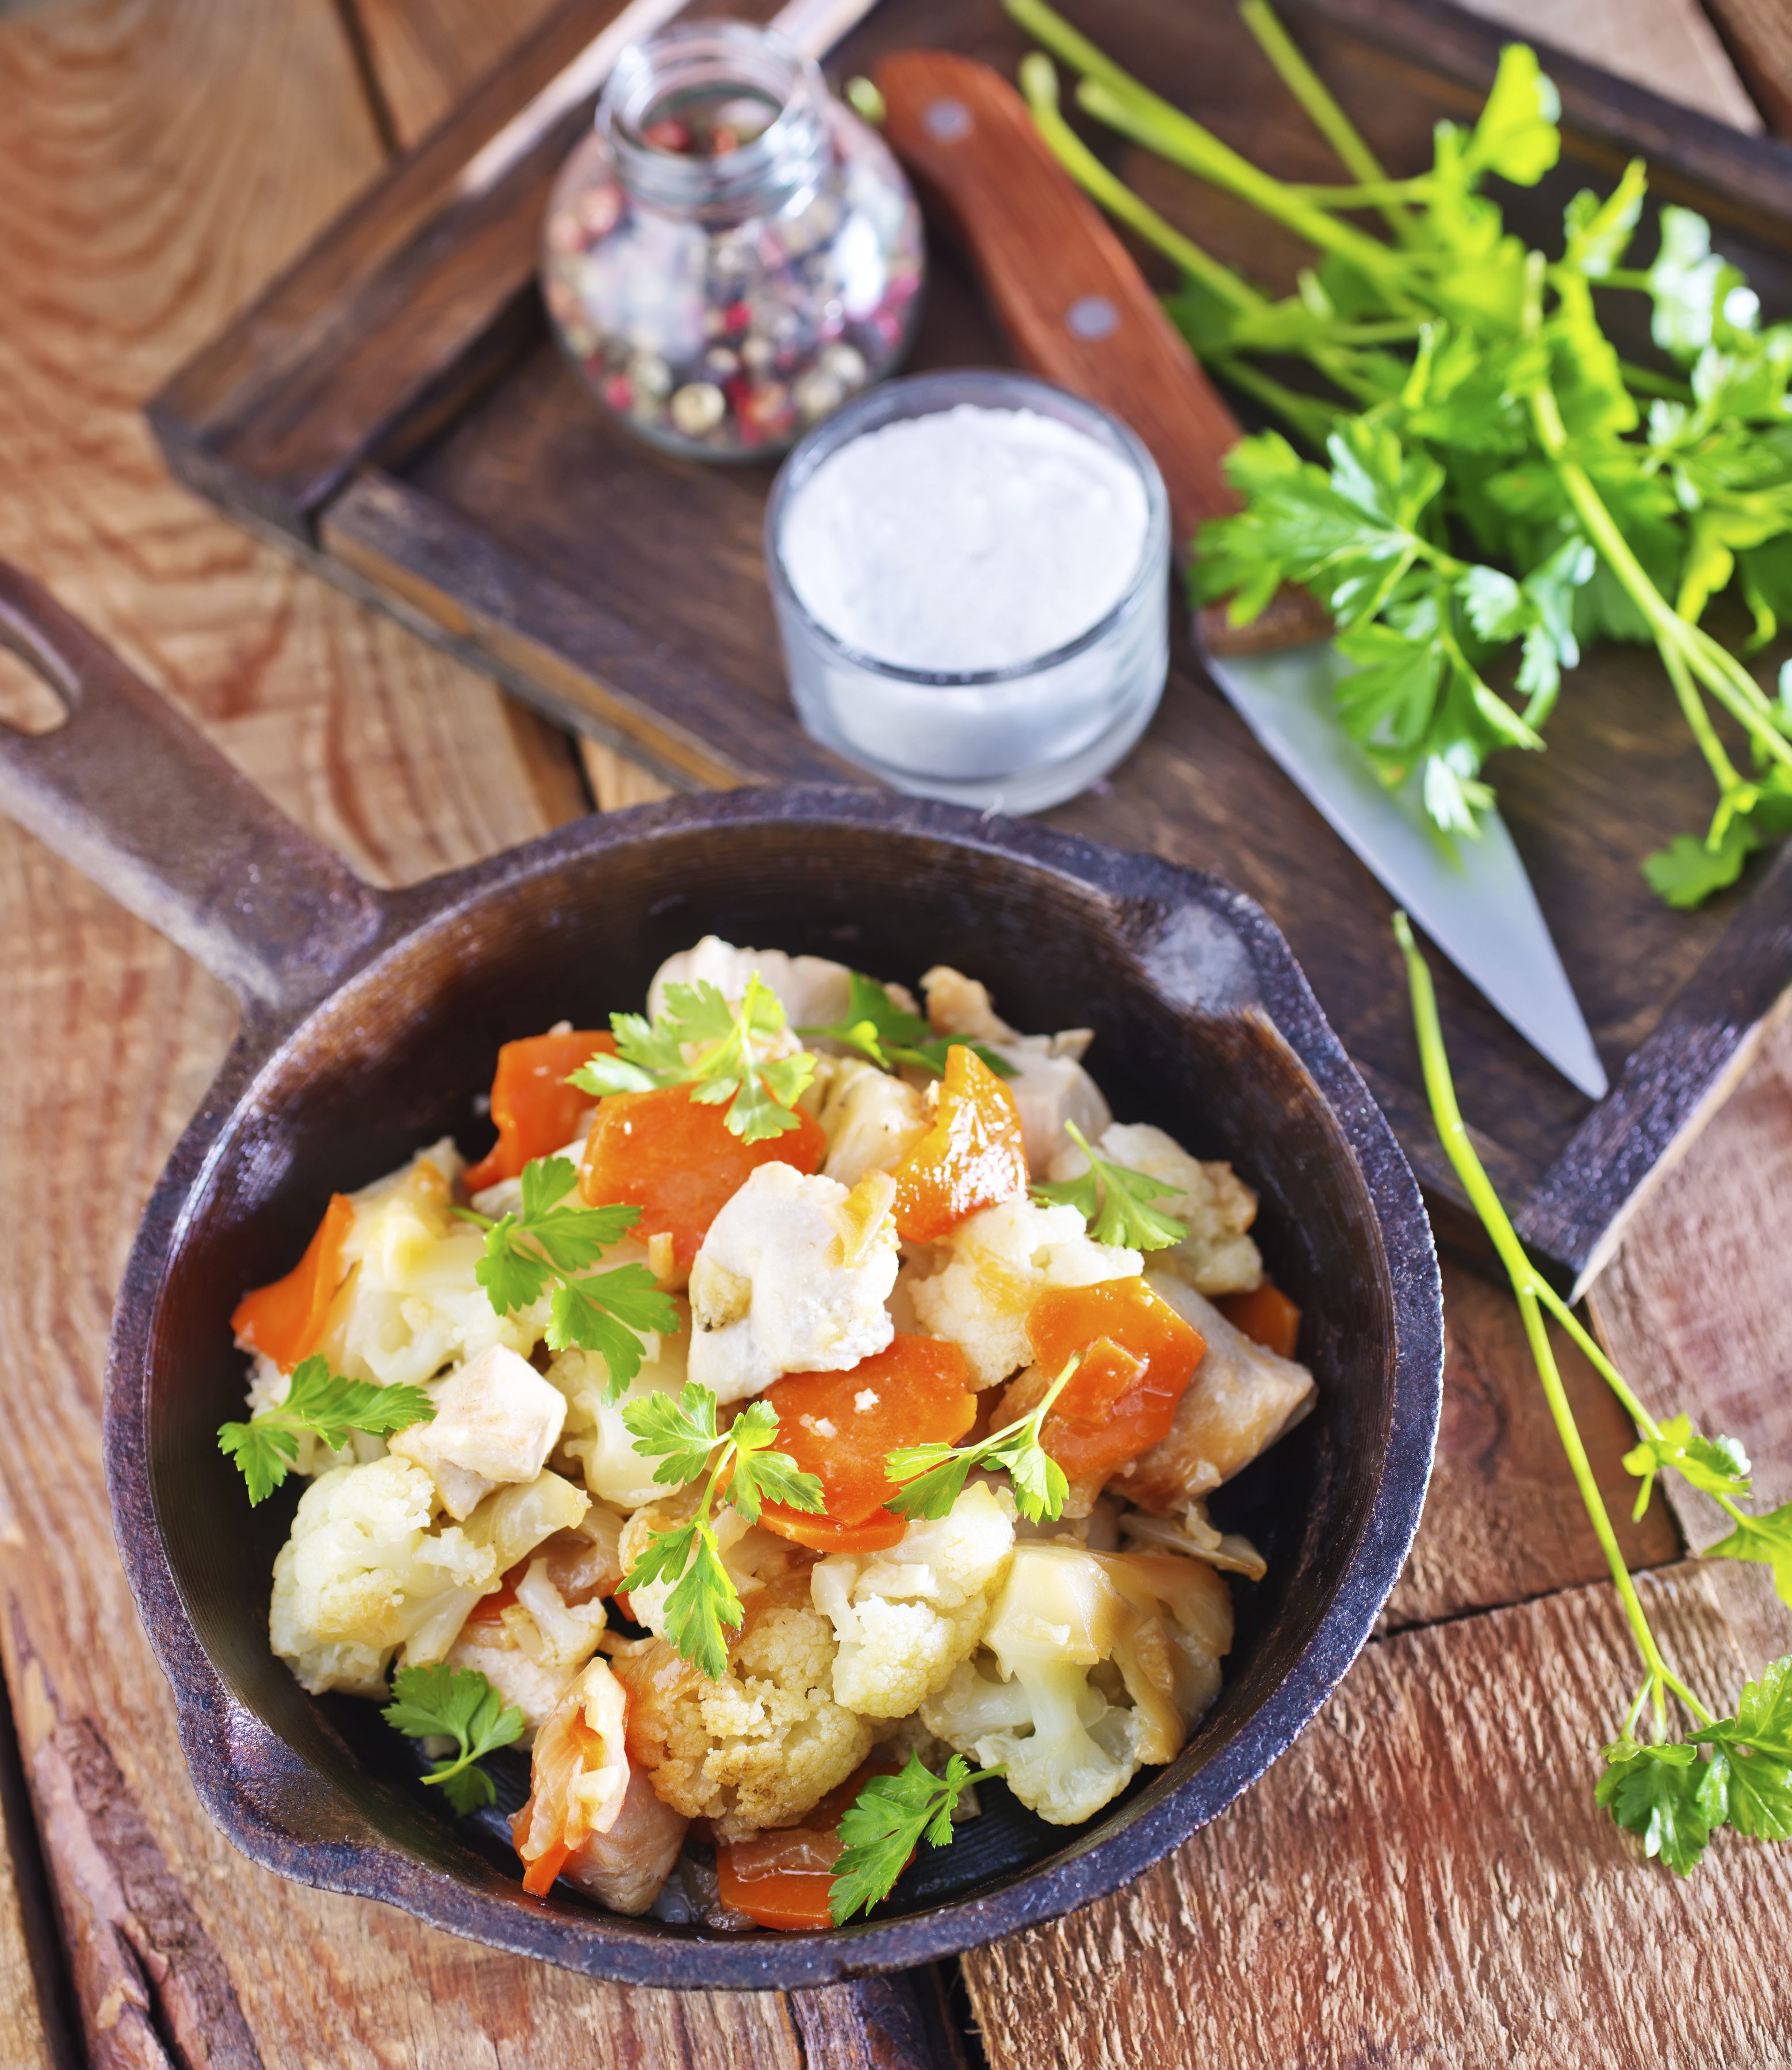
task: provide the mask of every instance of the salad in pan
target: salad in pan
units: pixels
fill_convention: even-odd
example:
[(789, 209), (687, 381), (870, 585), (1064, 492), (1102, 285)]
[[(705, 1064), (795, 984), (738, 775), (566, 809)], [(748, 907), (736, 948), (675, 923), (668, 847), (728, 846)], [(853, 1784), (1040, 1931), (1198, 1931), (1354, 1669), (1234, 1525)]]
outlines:
[(558, 1880), (617, 1911), (734, 1926), (820, 1929), (878, 1903), (920, 1844), (945, 1845), (992, 1773), (1043, 1820), (1073, 1827), (1097, 1814), (1144, 1766), (1171, 1761), (1217, 1694), (1233, 1628), (1226, 1573), (1262, 1574), (1255, 1548), (1210, 1524), (1204, 1500), (1311, 1409), (1295, 1307), (1264, 1278), (1250, 1187), (1149, 1123), (1117, 1123), (1084, 1064), (1088, 1030), (1022, 1036), (999, 1018), (983, 984), (942, 966), (910, 992), (822, 959), (736, 947), (710, 936), (660, 968), (644, 1004), (602, 1031), (561, 1027), (501, 1049), (489, 1102), (497, 1143), (474, 1164), (446, 1138), (359, 1192), (334, 1196), (294, 1270), (242, 1299), (232, 1320), (251, 1364), (248, 1415), (219, 1434), (257, 1503), (293, 1474), (308, 1480), (273, 1570), (269, 1640), (305, 1688), (371, 1698), (431, 1761), (428, 1781), (462, 1813), (494, 1802), (483, 1757), (513, 1743), (530, 1753), (530, 1791), (511, 1827), (525, 1888), (542, 1896)]

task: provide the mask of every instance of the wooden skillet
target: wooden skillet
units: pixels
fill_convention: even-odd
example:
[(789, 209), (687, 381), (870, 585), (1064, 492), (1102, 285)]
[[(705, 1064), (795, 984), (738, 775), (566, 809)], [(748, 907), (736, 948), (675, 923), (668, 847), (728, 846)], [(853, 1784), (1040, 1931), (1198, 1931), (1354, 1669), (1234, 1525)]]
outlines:
[[(1115, 1889), (1221, 1809), (1301, 1730), (1360, 1648), (1398, 1573), (1422, 1503), (1438, 1413), (1442, 1348), (1439, 1286), (1427, 1222), (1409, 1172), (1271, 923), (1240, 894), (1193, 872), (952, 808), (869, 792), (771, 788), (710, 795), (579, 822), (483, 864), (390, 894), (373, 890), (281, 816), (160, 699), (30, 579), (0, 563), (0, 638), (39, 670), (69, 708), (63, 727), (34, 739), (0, 726), (0, 804), (233, 987), (243, 1009), (235, 1044), (154, 1191), (126, 1269), (108, 1364), (104, 1452), (120, 1550), (149, 1637), (177, 1696), (182, 1742), (200, 1798), (231, 1839), (258, 1862), (297, 1880), (390, 1901), (452, 1931), (608, 1978), (683, 1988), (801, 1988), (936, 1960)], [(726, 1936), (616, 1917), (575, 1899), (528, 1900), (504, 1859), (366, 1752), (368, 1706), (307, 1698), (267, 1648), (267, 1577), (291, 1502), (249, 1512), (214, 1433), (241, 1408), (243, 1374), (227, 1319), (239, 1291), (288, 1265), (329, 1191), (366, 1181), (443, 1131), (477, 1132), (470, 1105), (501, 1039), (636, 1001), (663, 955), (711, 928), (735, 939), (835, 955), (906, 978), (942, 956), (983, 973), (1022, 1025), (1090, 1024), (1104, 1082), (1122, 1114), (1150, 1112), (1201, 1152), (1233, 1153), (1262, 1191), (1264, 1243), (1278, 1276), (1307, 1310), (1322, 1407), (1275, 1459), (1264, 1513), (1273, 1543), (1271, 1578), (1246, 1602), (1225, 1692), (1180, 1759), (1035, 1866), (994, 1870), (906, 1915), (830, 1934)]]

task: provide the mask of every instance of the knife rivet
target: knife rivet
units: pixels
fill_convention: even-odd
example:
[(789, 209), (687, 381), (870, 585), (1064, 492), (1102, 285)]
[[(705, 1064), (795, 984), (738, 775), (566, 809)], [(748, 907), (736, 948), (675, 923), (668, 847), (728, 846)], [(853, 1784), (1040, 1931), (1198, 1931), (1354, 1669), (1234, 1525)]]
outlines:
[(1109, 299), (1098, 294), (1080, 297), (1070, 305), (1065, 319), (1067, 329), (1078, 338), (1093, 342), (1110, 336), (1118, 327), (1120, 321), (1119, 311)]
[(971, 111), (960, 100), (944, 96), (929, 103), (923, 112), (923, 122), (928, 133), (937, 140), (947, 142), (960, 140), (970, 133), (974, 125)]

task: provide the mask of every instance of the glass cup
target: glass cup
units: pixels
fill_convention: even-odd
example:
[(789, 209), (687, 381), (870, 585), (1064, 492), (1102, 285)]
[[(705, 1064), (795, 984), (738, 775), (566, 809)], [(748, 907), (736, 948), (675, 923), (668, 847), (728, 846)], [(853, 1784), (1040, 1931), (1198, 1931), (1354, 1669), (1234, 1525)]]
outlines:
[[(1169, 510), (1161, 475), (1145, 447), (1123, 423), (1098, 407), (1031, 376), (970, 370), (897, 380), (858, 399), (808, 434), (788, 456), (775, 480), (765, 521), (765, 556), (794, 705), (805, 730), (833, 751), (898, 790), (1009, 812), (1037, 812), (1084, 790), (1126, 755), (1148, 723), (1161, 696), (1168, 665)], [(1008, 666), (949, 672), (898, 666), (854, 649), (814, 617), (792, 585), (781, 542), (792, 501), (821, 464), (849, 441), (898, 420), (948, 411), (962, 403), (990, 410), (1031, 411), (1080, 432), (1123, 458), (1137, 473), (1148, 511), (1144, 546), (1127, 589), (1101, 619), (1054, 650)]]

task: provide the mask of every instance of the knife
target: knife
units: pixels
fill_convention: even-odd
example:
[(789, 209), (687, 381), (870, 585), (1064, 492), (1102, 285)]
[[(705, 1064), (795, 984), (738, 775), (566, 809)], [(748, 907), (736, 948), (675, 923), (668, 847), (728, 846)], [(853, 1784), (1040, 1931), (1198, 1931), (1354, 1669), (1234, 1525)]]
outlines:
[[(992, 68), (953, 53), (910, 50), (886, 57), (873, 74), (886, 106), (885, 137), (958, 232), (1009, 339), (1032, 370), (1108, 408), (1129, 424), (1152, 452), (1164, 477), (1177, 537), (1192, 541), (1203, 521), (1240, 508), (1221, 462), (1242, 432), (1104, 218), (1043, 144), (1017, 92)], [(1196, 631), (1209, 671), (1267, 751), (1370, 870), (1524, 1037), (1590, 1099), (1605, 1096), (1608, 1079), (1509, 832), (1495, 811), (1483, 815), (1479, 839), (1453, 839), (1426, 814), (1414, 779), (1391, 791), (1336, 720), (1332, 692), (1349, 665), (1328, 636), (1331, 622), (1305, 592), (1286, 589), (1250, 628), (1232, 628), (1218, 610), (1198, 614)]]

